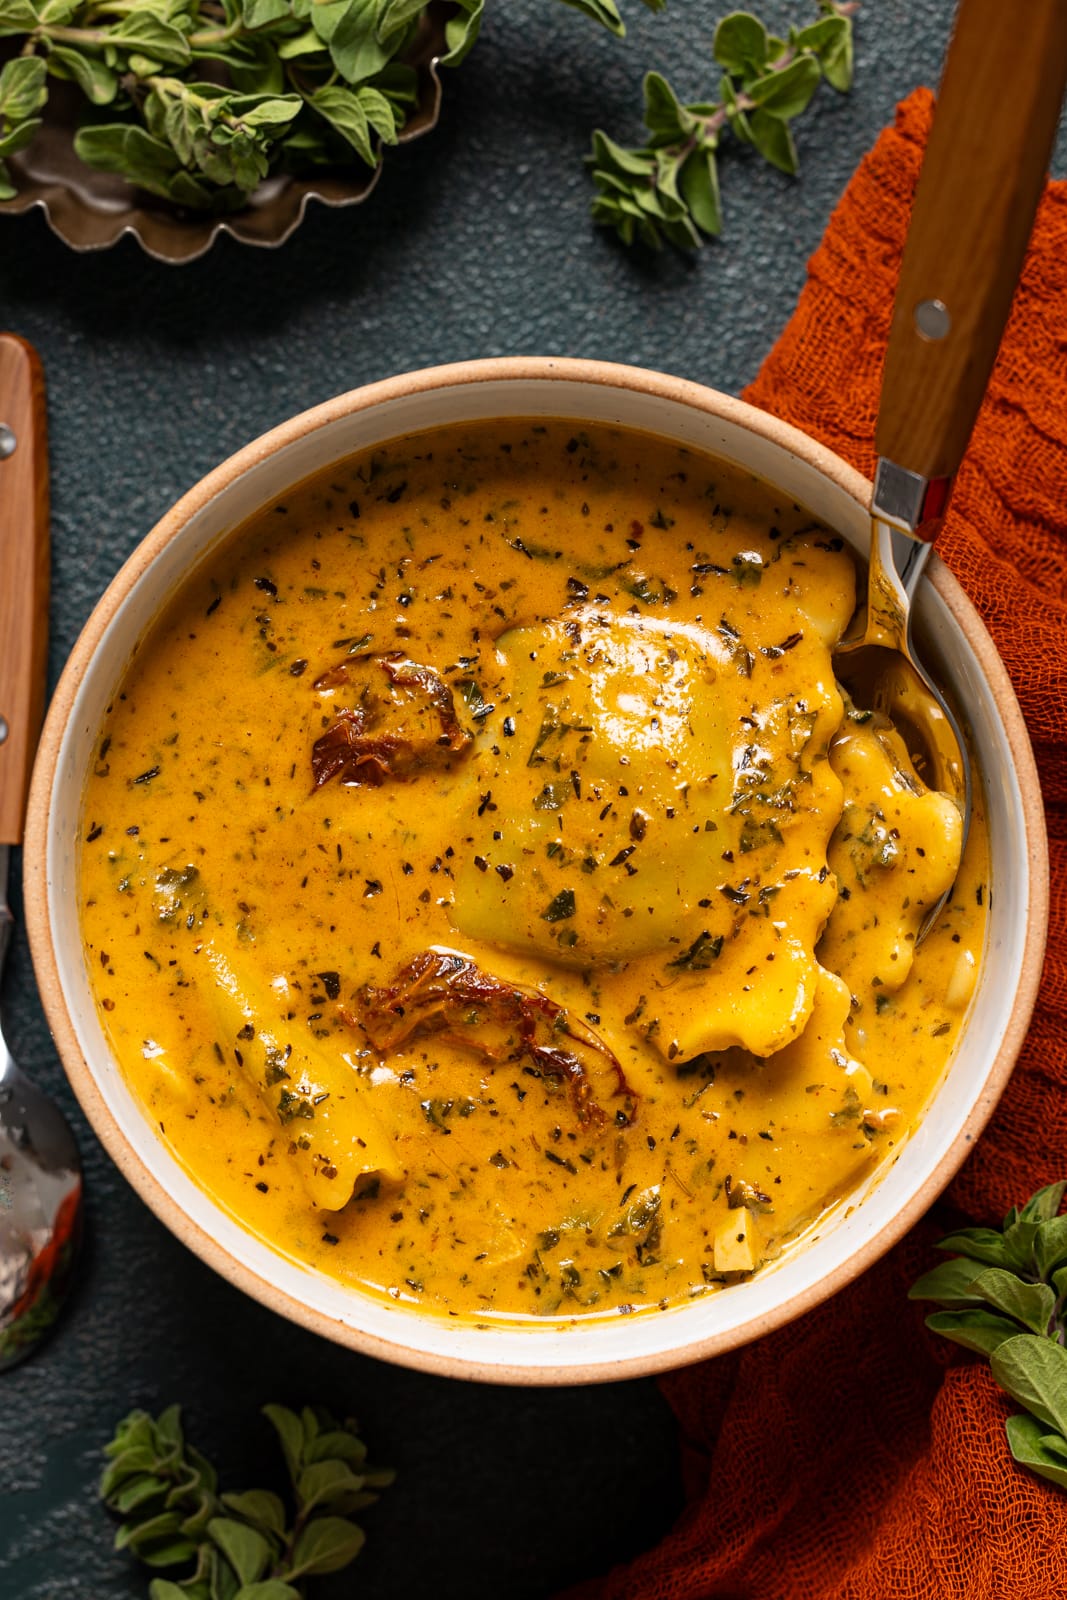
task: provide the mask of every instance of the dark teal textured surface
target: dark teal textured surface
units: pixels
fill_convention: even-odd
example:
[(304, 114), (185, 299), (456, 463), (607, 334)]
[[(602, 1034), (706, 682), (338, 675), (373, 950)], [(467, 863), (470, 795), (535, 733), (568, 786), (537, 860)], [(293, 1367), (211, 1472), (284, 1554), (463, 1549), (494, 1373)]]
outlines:
[[(597, 123), (624, 141), (638, 135), (641, 71), (659, 66), (687, 99), (709, 92), (712, 26), (730, 6), (673, 0), (659, 19), (622, 0), (633, 27), (624, 45), (552, 0), (490, 0), (483, 38), (461, 71), (446, 78), (442, 124), (432, 136), (390, 156), (378, 192), (360, 209), (313, 212), (294, 238), (276, 253), (242, 248), (225, 238), (200, 263), (173, 269), (148, 260), (131, 240), (100, 256), (75, 256), (51, 235), (40, 216), (0, 220), (0, 322), (37, 344), (49, 381), (54, 518), (52, 683), (94, 602), (134, 545), (197, 477), (266, 428), (341, 391), (404, 369), (475, 356), (562, 353), (645, 364), (736, 392), (755, 372), (797, 299), (808, 258), (850, 173), (906, 92), (936, 80), (951, 13), (950, 0), (872, 0), (858, 16), (857, 88), (845, 99), (823, 89), (797, 131), (803, 175), (794, 183), (735, 149), (722, 162), (727, 235), (693, 261), (628, 255), (587, 223), (588, 183), (580, 160)], [(17, 1056), (68, 1108), (85, 1154), (89, 1236), (78, 1292), (58, 1334), (30, 1363), (0, 1379), (0, 1595), (5, 1600), (118, 1600), (147, 1593), (141, 1570), (110, 1549), (113, 1530), (93, 1494), (101, 1446), (126, 1408), (182, 1402), (189, 1431), (222, 1464), (233, 1488), (260, 1482), (268, 1439), (256, 1410), (265, 1400), (320, 1401), (360, 1416), (375, 1457), (400, 1468), (399, 1484), (365, 1517), (369, 1546), (352, 1569), (317, 1592), (374, 1599), (544, 1596), (651, 1543), (681, 1507), (674, 1421), (651, 1381), (571, 1391), (504, 1390), (427, 1378), (337, 1350), (245, 1300), (179, 1245), (119, 1178), (76, 1108), (52, 1049), (20, 938), (3, 989), (5, 1028)], [(803, 3), (764, 6), (767, 21), (806, 20), (815, 8)]]

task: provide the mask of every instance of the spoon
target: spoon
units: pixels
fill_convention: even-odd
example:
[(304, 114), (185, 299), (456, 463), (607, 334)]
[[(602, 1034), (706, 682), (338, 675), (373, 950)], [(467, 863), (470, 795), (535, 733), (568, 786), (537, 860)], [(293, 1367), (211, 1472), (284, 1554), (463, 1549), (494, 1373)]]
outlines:
[[(0, 333), (0, 971), (10, 942), (14, 922), (6, 900), (11, 847), (21, 842), (27, 787), (44, 702), (48, 583), (48, 491), (43, 377), (36, 354), (23, 340)], [(60, 1109), (18, 1070), (0, 1030), (0, 1371), (27, 1357), (54, 1324), (67, 1289), (80, 1232), (82, 1183), (80, 1161), (73, 1135)]]
[[(915, 656), (910, 633), (911, 602), (943, 521), (955, 473), (963, 458), (1010, 310), (1045, 177), (1067, 81), (1067, 7), (1062, 0), (1029, 0), (1024, 24), (1004, 0), (960, 0), (905, 246), (885, 364), (875, 438), (878, 460), (872, 502), (872, 529), (865, 616), (861, 634), (844, 638), (835, 653), (836, 674), (856, 705), (889, 715), (904, 739), (921, 780), (955, 800), (963, 819), (964, 843), (970, 819), (972, 779), (964, 736), (943, 694)], [(925, 916), (916, 943), (930, 930), (948, 893)]]

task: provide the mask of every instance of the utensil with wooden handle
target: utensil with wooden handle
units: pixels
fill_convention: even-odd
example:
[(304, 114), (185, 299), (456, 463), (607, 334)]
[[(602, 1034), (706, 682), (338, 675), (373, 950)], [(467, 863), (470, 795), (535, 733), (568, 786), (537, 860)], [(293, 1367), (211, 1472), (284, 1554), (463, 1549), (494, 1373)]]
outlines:
[[(1029, 0), (1024, 17), (1001, 0), (960, 0), (907, 236), (885, 364), (875, 438), (879, 458), (872, 501), (872, 532), (866, 613), (861, 636), (846, 638), (835, 652), (835, 671), (857, 705), (886, 713), (900, 730), (926, 784), (954, 797), (968, 826), (972, 782), (966, 742), (943, 695), (916, 658), (910, 635), (910, 603), (942, 524), (954, 477), (967, 447), (1008, 317), (1046, 175), (1067, 81), (1067, 4), (1062, 0)], [(928, 911), (917, 938), (930, 930), (945, 898)]]
[[(0, 969), (10, 942), (14, 922), (6, 900), (11, 849), (21, 843), (27, 790), (44, 705), (49, 581), (48, 482), (44, 385), (39, 361), (31, 347), (13, 334), (0, 334)], [(66, 1292), (80, 1231), (82, 1180), (77, 1146), (64, 1116), (52, 1100), (31, 1084), (15, 1063), (0, 1030), (0, 1371), (28, 1356), (53, 1325)]]

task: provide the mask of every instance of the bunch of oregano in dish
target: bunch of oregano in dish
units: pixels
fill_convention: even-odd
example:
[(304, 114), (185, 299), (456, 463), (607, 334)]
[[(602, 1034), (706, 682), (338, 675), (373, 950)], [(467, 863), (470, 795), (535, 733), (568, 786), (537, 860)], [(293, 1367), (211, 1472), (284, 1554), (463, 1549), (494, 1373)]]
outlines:
[[(15, 39), (19, 53), (0, 70), (0, 200), (16, 193), (3, 159), (27, 145), (40, 125), (51, 79), (72, 81), (88, 103), (87, 117), (75, 137), (75, 151), (86, 164), (190, 210), (230, 213), (246, 205), (251, 192), (271, 173), (343, 168), (355, 162), (377, 167), (383, 146), (395, 143), (417, 101), (417, 76), (409, 61), (420, 30), (443, 18), (441, 65), (456, 67), (478, 38), (485, 0), (330, 0), (0, 0), (0, 39)], [(563, 0), (621, 35), (626, 32), (615, 0)], [(666, 0), (643, 0), (651, 10), (661, 10)]]
[(853, 61), (852, 16), (857, 7), (851, 0), (818, 0), (818, 17), (802, 29), (791, 28), (786, 39), (769, 34), (760, 19), (743, 11), (723, 17), (714, 34), (713, 56), (723, 71), (716, 100), (683, 104), (663, 76), (651, 71), (644, 80), (646, 144), (624, 149), (597, 129), (589, 162), (598, 193), (591, 206), (594, 221), (614, 228), (627, 245), (638, 239), (658, 249), (664, 240), (681, 248), (699, 247), (702, 234), (717, 236), (723, 228), (716, 154), (721, 136), (727, 130), (754, 147), (773, 166), (792, 176), (799, 170), (790, 123), (806, 109), (822, 78), (841, 93), (851, 86)]
[(190, 1567), (184, 1577), (152, 1579), (149, 1589), (151, 1600), (302, 1600), (310, 1577), (340, 1571), (358, 1555), (365, 1537), (351, 1515), (378, 1500), (375, 1491), (393, 1482), (393, 1472), (367, 1466), (367, 1451), (352, 1422), (339, 1422), (327, 1412), (305, 1408), (300, 1415), (280, 1405), (267, 1405), (263, 1412), (279, 1435), (294, 1504), (291, 1513), (278, 1495), (266, 1489), (218, 1493), (216, 1470), (197, 1449), (184, 1441), (179, 1408), (173, 1405), (154, 1419), (143, 1410), (129, 1413), (104, 1451), (110, 1460), (100, 1484), (101, 1499), (123, 1519), (115, 1541), (153, 1569)]
[[(75, 152), (92, 168), (118, 174), (134, 185), (191, 210), (237, 210), (269, 172), (362, 162), (375, 167), (382, 144), (394, 143), (417, 96), (416, 74), (406, 60), (427, 7), (415, 0), (88, 0), (0, 0), (0, 36), (21, 40), (21, 53), (0, 72), (0, 160), (29, 141), (46, 103), (49, 78), (73, 80), (93, 110), (75, 137)], [(484, 0), (451, 0), (443, 64), (457, 65), (476, 38)], [(9, 175), (0, 168), (0, 197), (14, 193)]]
[(1067, 1215), (1059, 1215), (1067, 1181), (1039, 1189), (1021, 1209), (1013, 1208), (1004, 1219), (1003, 1229), (965, 1228), (938, 1241), (938, 1247), (954, 1256), (920, 1278), (910, 1291), (910, 1298), (935, 1301), (944, 1308), (926, 1318), (927, 1327), (962, 1345), (989, 1357), (992, 1374), (1002, 1389), (1026, 1409), (1007, 1420), (1006, 1432), (1014, 1460), (1067, 1490)]

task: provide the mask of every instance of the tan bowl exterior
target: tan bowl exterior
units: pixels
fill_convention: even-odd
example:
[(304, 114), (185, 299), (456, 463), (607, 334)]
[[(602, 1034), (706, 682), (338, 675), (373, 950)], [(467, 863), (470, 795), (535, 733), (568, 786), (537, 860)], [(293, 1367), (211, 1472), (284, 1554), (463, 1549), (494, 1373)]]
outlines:
[[(68, 995), (64, 993), (50, 908), (53, 796), (61, 747), (79, 686), (115, 615), (137, 581), (197, 512), (259, 462), (343, 417), (444, 390), (502, 382), (561, 383), (665, 400), (735, 427), (807, 464), (863, 511), (869, 506), (870, 484), (839, 457), (791, 427), (731, 397), (680, 379), (623, 365), (549, 358), (516, 358), (470, 362), (409, 373), (351, 392), (301, 414), (248, 445), (205, 477), (168, 512), (127, 561), (92, 613), (67, 663), (48, 713), (33, 777), (25, 840), (26, 921), (42, 999), (65, 1070), (87, 1117), (107, 1151), (142, 1198), (180, 1240), (237, 1287), (298, 1324), (367, 1354), (441, 1375), (516, 1384), (572, 1384), (634, 1377), (692, 1363), (760, 1337), (816, 1305), (858, 1276), (911, 1227), (950, 1181), (987, 1121), (1014, 1067), (1035, 1004), (1048, 923), (1048, 865), (1043, 804), (1030, 742), (1007, 672), (981, 621), (949, 570), (935, 558), (927, 568), (933, 588), (966, 641), (996, 708), (1019, 789), (1012, 811), (1018, 830), (1017, 867), (1029, 875), (1016, 988), (994, 1054), (954, 1137), (902, 1204), (856, 1247), (802, 1289), (725, 1328), (702, 1329), (690, 1311), (725, 1300), (724, 1294), (650, 1316), (678, 1321), (678, 1338), (656, 1352), (619, 1353), (618, 1322), (586, 1331), (579, 1342), (612, 1344), (610, 1353), (559, 1360), (539, 1324), (522, 1330), (530, 1352), (501, 1362), (462, 1346), (478, 1344), (472, 1327), (449, 1325), (461, 1349), (425, 1349), (409, 1329), (440, 1324), (438, 1317), (403, 1317), (404, 1338), (384, 1336), (309, 1305), (225, 1247), (179, 1205), (124, 1131), (79, 1042)], [(116, 657), (112, 682), (123, 672), (134, 637), (127, 637), (125, 654)], [(480, 1340), (504, 1340), (506, 1331), (490, 1328)], [(290, 1274), (287, 1259), (277, 1256), (279, 1278)], [(636, 1334), (645, 1317), (621, 1319)], [(752, 1281), (767, 1280), (771, 1267)]]

